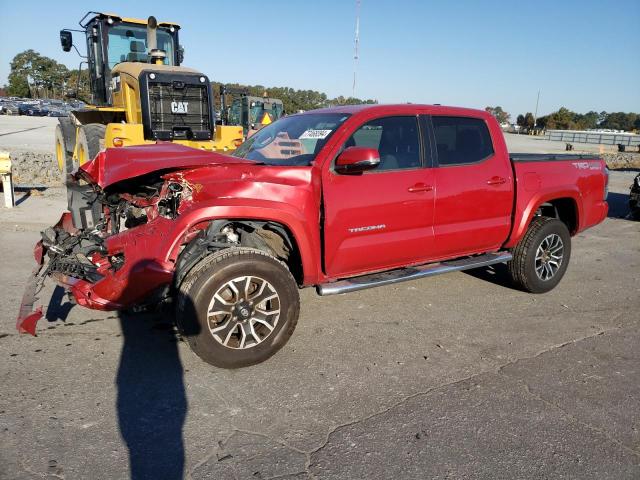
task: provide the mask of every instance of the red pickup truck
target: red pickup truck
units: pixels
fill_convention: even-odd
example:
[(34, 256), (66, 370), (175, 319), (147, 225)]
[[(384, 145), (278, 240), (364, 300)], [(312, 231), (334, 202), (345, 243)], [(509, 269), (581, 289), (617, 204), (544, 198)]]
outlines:
[(55, 226), (45, 230), (34, 252), (38, 265), (28, 286), (18, 321), (18, 330), (34, 333), (39, 311), (31, 313), (36, 285), (49, 275), (71, 292), (78, 304), (97, 309), (120, 309), (174, 299), (177, 323), (194, 351), (206, 362), (229, 369), (259, 363), (274, 354), (291, 337), (299, 316), (298, 287), (315, 286), (320, 295), (338, 294), (448, 272), (506, 262), (515, 286), (533, 293), (547, 292), (558, 284), (569, 264), (572, 236), (606, 218), (608, 173), (604, 161), (593, 156), (524, 154), (509, 155), (498, 123), (488, 113), (469, 109), (425, 105), (339, 106), (285, 117), (252, 136), (230, 156), (200, 151), (172, 144), (107, 149), (73, 176), (68, 185), (69, 209)]

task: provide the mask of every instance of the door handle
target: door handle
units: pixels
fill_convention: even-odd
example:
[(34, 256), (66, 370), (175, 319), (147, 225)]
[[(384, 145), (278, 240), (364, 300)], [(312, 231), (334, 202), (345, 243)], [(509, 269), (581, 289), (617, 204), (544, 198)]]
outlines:
[(495, 176), (491, 178), (485, 182), (489, 185), (500, 185), (506, 183), (507, 179), (503, 177)]
[(408, 188), (408, 192), (412, 193), (425, 192), (433, 190), (433, 186), (422, 183), (416, 183), (416, 184)]

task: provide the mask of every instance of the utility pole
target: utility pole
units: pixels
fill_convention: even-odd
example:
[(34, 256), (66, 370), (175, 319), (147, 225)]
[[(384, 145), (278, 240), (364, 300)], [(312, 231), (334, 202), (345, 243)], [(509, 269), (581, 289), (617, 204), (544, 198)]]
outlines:
[(354, 53), (354, 65), (353, 78), (352, 93), (352, 97), (355, 98), (356, 90), (356, 75), (359, 56), (359, 36), (360, 4), (360, 0), (356, 0), (356, 21), (355, 30)]
[(536, 128), (537, 124), (537, 115), (539, 102), (540, 96), (540, 90), (538, 90), (536, 105), (534, 116), (534, 129)]

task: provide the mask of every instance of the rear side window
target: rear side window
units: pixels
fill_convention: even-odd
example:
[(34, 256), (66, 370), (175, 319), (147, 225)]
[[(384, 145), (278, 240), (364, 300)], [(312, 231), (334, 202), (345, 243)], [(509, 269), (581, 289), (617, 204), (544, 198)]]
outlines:
[(438, 162), (440, 166), (466, 164), (478, 162), (488, 157), (494, 153), (490, 135), (486, 123), (481, 119), (462, 117), (433, 116), (432, 120), (437, 148)]

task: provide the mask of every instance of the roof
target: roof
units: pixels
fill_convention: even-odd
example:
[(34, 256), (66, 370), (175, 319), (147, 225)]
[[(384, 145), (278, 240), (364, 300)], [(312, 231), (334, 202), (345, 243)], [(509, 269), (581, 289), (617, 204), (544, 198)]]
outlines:
[[(90, 18), (101, 17), (99, 16), (106, 17), (112, 17), (117, 18), (124, 22), (143, 25), (147, 25), (147, 19), (140, 19), (127, 17), (123, 17), (119, 15), (113, 13), (105, 12), (94, 12), (97, 14)], [(158, 21), (158, 27), (165, 27), (172, 26), (180, 28), (180, 24), (173, 22), (164, 22)]]
[(396, 113), (403, 113), (412, 114), (418, 111), (427, 114), (442, 114), (483, 117), (491, 114), (481, 110), (458, 107), (428, 104), (359, 104), (357, 105), (346, 105), (330, 107), (309, 111), (309, 113), (343, 113), (354, 114), (364, 112), (376, 112), (382, 114), (393, 112)]

